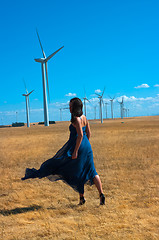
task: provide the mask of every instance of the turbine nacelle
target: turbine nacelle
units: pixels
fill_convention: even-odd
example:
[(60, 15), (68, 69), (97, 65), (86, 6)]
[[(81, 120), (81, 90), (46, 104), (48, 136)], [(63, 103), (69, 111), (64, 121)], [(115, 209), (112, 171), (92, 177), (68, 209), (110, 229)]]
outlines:
[(44, 63), (45, 62), (45, 58), (41, 58), (37, 59), (33, 59), (37, 62)]
[(85, 96), (83, 99), (89, 102), (90, 102)]
[(102, 95), (98, 94), (99, 93), (95, 93), (98, 97), (99, 99), (102, 98), (105, 90), (105, 86), (104, 89), (102, 93)]

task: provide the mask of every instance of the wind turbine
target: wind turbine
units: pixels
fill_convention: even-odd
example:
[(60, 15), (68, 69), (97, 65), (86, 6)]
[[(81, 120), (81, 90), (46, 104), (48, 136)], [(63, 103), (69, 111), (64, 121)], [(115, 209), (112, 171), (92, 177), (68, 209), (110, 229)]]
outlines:
[(62, 110), (66, 109), (70, 109), (67, 107), (63, 108), (59, 108), (60, 112), (60, 121), (62, 121)]
[(124, 105), (123, 102), (123, 98), (122, 96), (122, 101), (117, 103), (121, 104), (120, 105), (121, 115), (121, 119), (123, 119), (124, 111), (124, 107), (123, 109)]
[[(25, 96), (26, 102), (26, 109), (27, 123), (27, 127), (30, 127), (29, 114), (30, 107), (29, 100), (29, 95), (35, 90), (32, 90), (29, 94), (26, 87), (26, 84), (25, 86), (26, 90), (26, 93), (21, 95), (24, 96)], [(25, 81), (24, 83), (25, 84)]]
[(124, 116), (127, 117), (128, 117), (128, 109), (127, 108), (123, 108), (124, 112)]
[(125, 110), (125, 108), (123, 108), (123, 117), (126, 117)]
[(107, 115), (107, 107), (108, 103), (107, 102), (105, 103), (106, 109), (106, 120), (108, 118)]
[(85, 114), (84, 112), (85, 116), (86, 116), (86, 101), (90, 102), (86, 96), (86, 92), (85, 95), (84, 99), (83, 97), (84, 103), (84, 110)]
[(128, 113), (128, 118), (129, 116), (129, 109), (127, 109)]
[(114, 118), (113, 113), (113, 102), (115, 98), (115, 95), (113, 98), (109, 96), (110, 97), (111, 105), (111, 112), (112, 120)]
[(94, 93), (98, 96), (99, 100), (100, 111), (100, 115), (101, 123), (103, 123), (103, 119), (102, 108), (103, 100), (103, 96), (105, 89), (105, 87), (102, 94), (103, 95), (101, 95), (97, 93)]
[(43, 90), (43, 97), (44, 113), (44, 122), (45, 126), (49, 126), (49, 122), (48, 109), (47, 99), (46, 88), (45, 76), (46, 74), (47, 86), (49, 100), (50, 102), (49, 90), (48, 77), (48, 73), (47, 64), (48, 60), (50, 60), (57, 52), (61, 50), (64, 46), (63, 46), (53, 53), (47, 57), (46, 56), (41, 43), (39, 35), (37, 30), (36, 30), (40, 45), (43, 55), (43, 58), (33, 59), (37, 62), (40, 62), (41, 64), (42, 70), (42, 74)]
[(95, 120), (96, 118), (96, 106), (94, 106), (94, 115), (95, 113), (94, 118)]

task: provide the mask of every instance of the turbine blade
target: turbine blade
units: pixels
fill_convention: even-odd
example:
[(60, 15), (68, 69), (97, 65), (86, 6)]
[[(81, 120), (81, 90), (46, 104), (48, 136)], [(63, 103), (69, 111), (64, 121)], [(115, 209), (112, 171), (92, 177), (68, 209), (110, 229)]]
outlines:
[(108, 95), (111, 100), (113, 98), (109, 95)]
[(48, 73), (47, 62), (45, 62), (45, 66), (46, 74), (47, 86), (48, 94), (49, 102), (50, 104), (50, 99), (49, 88), (48, 77)]
[(90, 102), (87, 98), (85, 99), (89, 102)]
[(37, 29), (36, 30), (37, 34), (40, 45), (42, 50), (43, 56), (45, 59), (46, 57), (46, 56), (43, 49), (40, 39)]
[(105, 86), (102, 94), (102, 98), (105, 90)]
[(102, 96), (97, 93), (94, 93), (98, 96), (100, 97)]
[(84, 91), (85, 97), (86, 99), (86, 91), (84, 86)]
[(31, 92), (26, 95), (29, 96), (34, 90), (31, 91)]
[(25, 80), (23, 79), (25, 90), (26, 88), (26, 93), (28, 94), (27, 88), (26, 85)]
[(60, 51), (64, 46), (63, 46), (57, 50), (46, 58), (45, 62), (46, 62), (53, 57), (56, 53)]

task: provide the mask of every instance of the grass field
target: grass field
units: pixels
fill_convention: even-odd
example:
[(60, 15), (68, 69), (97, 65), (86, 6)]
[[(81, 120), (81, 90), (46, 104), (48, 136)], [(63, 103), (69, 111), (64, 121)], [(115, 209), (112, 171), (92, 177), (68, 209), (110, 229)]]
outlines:
[(69, 136), (69, 122), (60, 122), (49, 127), (40, 126), (36, 125), (29, 128), (24, 127), (18, 128), (8, 128), (0, 129), (0, 239), (9, 240), (37, 240), (44, 239), (48, 240), (55, 239), (83, 239), (104, 239), (112, 240), (123, 239), (155, 240), (159, 240), (159, 116), (153, 117), (144, 117), (124, 119), (123, 124), (121, 119), (113, 120), (107, 120), (102, 124), (98, 121), (90, 121), (92, 135), (90, 140), (93, 150), (96, 169), (101, 178), (106, 199), (106, 206), (100, 206), (98, 193), (95, 187), (85, 186), (86, 205), (78, 206), (78, 194), (61, 181), (52, 183), (47, 179), (35, 179), (23, 181), (19, 180), (24, 176), (25, 167), (32, 167), (39, 168), (42, 162), (53, 156), (56, 152), (67, 140)]

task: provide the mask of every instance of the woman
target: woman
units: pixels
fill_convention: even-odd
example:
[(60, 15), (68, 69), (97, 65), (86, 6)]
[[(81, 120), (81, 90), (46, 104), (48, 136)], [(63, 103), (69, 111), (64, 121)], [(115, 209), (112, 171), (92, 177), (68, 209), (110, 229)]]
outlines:
[(82, 101), (78, 98), (71, 99), (69, 104), (71, 116), (70, 135), (69, 139), (63, 147), (58, 151), (54, 157), (44, 162), (41, 166), (39, 170), (33, 168), (31, 169), (27, 168), (25, 173), (25, 177), (21, 179), (24, 180), (30, 178), (41, 178), (46, 177), (52, 181), (62, 180), (69, 185), (76, 191), (79, 192), (80, 200), (79, 204), (81, 205), (85, 203), (84, 192), (84, 183), (90, 183), (90, 185), (95, 184), (99, 192), (100, 198), (100, 204), (103, 205), (105, 204), (105, 197), (103, 193), (102, 186), (100, 179), (98, 175), (94, 166), (93, 157), (93, 153), (89, 142), (90, 134), (90, 129), (89, 124), (86, 118), (83, 114), (82, 110), (83, 106)]

